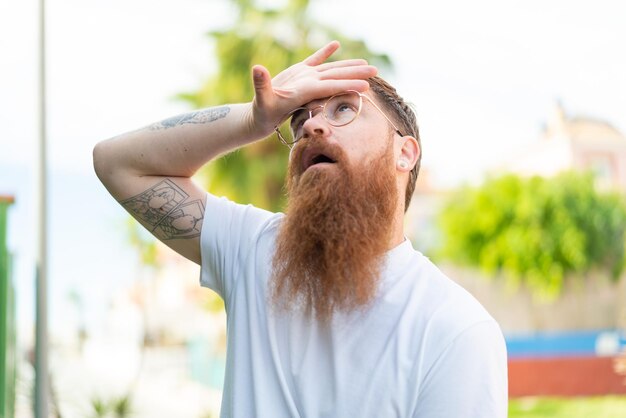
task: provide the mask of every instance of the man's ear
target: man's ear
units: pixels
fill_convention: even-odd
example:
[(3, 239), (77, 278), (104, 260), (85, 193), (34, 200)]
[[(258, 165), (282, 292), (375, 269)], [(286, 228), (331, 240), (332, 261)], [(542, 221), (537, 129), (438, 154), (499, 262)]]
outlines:
[(408, 135), (403, 137), (402, 138), (402, 145), (396, 164), (397, 170), (405, 172), (410, 172), (414, 168), (418, 161), (421, 153), (421, 150), (417, 140), (413, 137)]

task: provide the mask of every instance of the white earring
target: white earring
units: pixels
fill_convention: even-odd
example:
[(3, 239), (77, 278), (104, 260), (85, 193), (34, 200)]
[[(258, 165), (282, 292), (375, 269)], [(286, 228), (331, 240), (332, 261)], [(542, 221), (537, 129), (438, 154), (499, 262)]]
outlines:
[(402, 159), (403, 160), (399, 160), (398, 165), (401, 169), (405, 169), (408, 168), (408, 163), (407, 161)]

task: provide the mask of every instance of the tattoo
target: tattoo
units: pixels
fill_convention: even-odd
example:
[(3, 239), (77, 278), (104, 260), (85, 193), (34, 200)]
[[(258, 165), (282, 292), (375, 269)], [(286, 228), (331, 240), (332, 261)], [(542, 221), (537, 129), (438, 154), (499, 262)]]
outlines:
[(226, 116), (230, 111), (230, 107), (226, 106), (211, 108), (175, 116), (149, 126), (149, 130), (162, 130), (185, 124), (200, 124), (213, 122)]
[(165, 179), (152, 187), (137, 195), (121, 202), (122, 206), (137, 219), (145, 224), (146, 228), (160, 240), (191, 238), (199, 236), (204, 214), (204, 206), (200, 200), (188, 201), (189, 195), (169, 179)]

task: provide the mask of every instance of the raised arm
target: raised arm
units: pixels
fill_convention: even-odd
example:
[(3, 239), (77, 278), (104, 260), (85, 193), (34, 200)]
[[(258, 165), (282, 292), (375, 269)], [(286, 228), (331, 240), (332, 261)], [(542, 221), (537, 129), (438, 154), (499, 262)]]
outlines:
[(272, 79), (267, 69), (259, 65), (252, 68), (255, 97), (250, 103), (219, 106), (172, 117), (138, 130), (98, 143), (93, 153), (95, 171), (106, 188), (122, 206), (156, 237), (190, 260), (200, 264), (199, 234), (204, 216), (205, 192), (190, 179), (203, 165), (217, 156), (266, 137), (289, 111), (310, 101), (350, 89), (364, 92), (369, 86), (366, 79), (376, 74), (376, 69), (362, 60), (348, 60), (329, 63), (324, 63), (339, 47), (338, 42), (331, 42), (303, 61), (285, 70)]

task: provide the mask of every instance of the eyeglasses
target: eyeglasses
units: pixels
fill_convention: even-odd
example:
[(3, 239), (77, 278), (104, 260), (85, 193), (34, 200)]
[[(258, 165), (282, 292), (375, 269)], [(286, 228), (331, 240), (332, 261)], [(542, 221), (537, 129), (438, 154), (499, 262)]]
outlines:
[(323, 105), (319, 105), (311, 108), (301, 107), (293, 110), (282, 120), (286, 121), (290, 119), (290, 128), (287, 133), (281, 132), (280, 125), (275, 126), (275, 130), (281, 142), (289, 147), (293, 146), (297, 142), (303, 137), (304, 131), (303, 127), (305, 122), (312, 117), (315, 110), (322, 107), (322, 114), (326, 121), (331, 125), (337, 127), (345, 126), (356, 120), (362, 110), (363, 98), (366, 98), (386, 119), (400, 136), (404, 136), (391, 120), (380, 108), (373, 100), (366, 95), (356, 91), (350, 90), (330, 97)]

